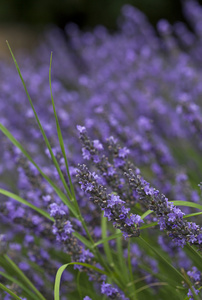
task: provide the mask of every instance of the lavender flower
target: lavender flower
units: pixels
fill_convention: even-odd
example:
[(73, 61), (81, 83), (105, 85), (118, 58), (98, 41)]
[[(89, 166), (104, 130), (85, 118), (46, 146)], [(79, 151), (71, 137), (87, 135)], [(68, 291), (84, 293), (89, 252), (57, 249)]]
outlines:
[(103, 282), (101, 286), (101, 293), (105, 295), (111, 299), (124, 300), (128, 300), (128, 298), (126, 298), (123, 294), (119, 292), (117, 288), (112, 287), (112, 285), (108, 283)]
[(131, 187), (138, 193), (140, 201), (144, 203), (147, 208), (155, 212), (158, 218), (160, 227), (161, 230), (166, 229), (167, 233), (173, 240), (176, 244), (180, 246), (185, 246), (186, 242), (197, 245), (201, 248), (201, 238), (202, 230), (199, 226), (194, 223), (183, 220), (183, 214), (181, 210), (173, 205), (166, 197), (153, 187), (150, 187), (150, 184), (147, 182), (139, 175), (134, 174), (132, 170), (130, 170), (125, 174), (129, 182)]
[(113, 226), (121, 230), (125, 238), (135, 236), (139, 236), (139, 226), (141, 222), (143, 222), (140, 216), (131, 213), (128, 217), (129, 208), (127, 209), (124, 205), (125, 203), (118, 195), (110, 194), (107, 195), (106, 190), (103, 186), (97, 183), (96, 178), (97, 177), (95, 173), (91, 173), (85, 165), (80, 165), (78, 171), (77, 177), (82, 189), (90, 195), (90, 199), (100, 207), (104, 212), (104, 217), (107, 217), (109, 221), (113, 221)]

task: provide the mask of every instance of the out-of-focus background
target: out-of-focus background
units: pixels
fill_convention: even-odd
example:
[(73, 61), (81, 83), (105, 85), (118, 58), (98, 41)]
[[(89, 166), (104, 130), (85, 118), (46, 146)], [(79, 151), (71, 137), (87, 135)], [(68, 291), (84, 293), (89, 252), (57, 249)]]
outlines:
[(0, 0), (0, 57), (7, 57), (9, 54), (5, 41), (8, 40), (14, 51), (21, 48), (30, 49), (31, 50), (38, 42), (39, 37), (48, 24), (54, 24), (62, 28), (69, 22), (74, 22), (78, 24), (81, 29), (90, 29), (98, 24), (102, 24), (111, 30), (116, 30), (116, 19), (120, 14), (121, 7), (126, 3), (131, 4), (138, 8), (145, 13), (152, 24), (155, 25), (161, 17), (167, 19), (172, 23), (178, 20), (182, 21), (183, 19), (182, 9), (180, 0), (132, 0), (128, 1), (122, 0), (47, 0)]

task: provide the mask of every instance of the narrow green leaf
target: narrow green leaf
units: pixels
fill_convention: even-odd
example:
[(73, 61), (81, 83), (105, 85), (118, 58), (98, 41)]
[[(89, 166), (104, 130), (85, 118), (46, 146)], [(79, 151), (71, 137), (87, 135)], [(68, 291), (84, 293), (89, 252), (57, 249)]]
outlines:
[(153, 283), (143, 286), (137, 290), (136, 291), (137, 294), (145, 290), (145, 289), (149, 289), (150, 287), (157, 286), (168, 286), (168, 283), (164, 282), (157, 282)]
[(30, 203), (24, 199), (17, 195), (13, 193), (0, 188), (0, 194), (2, 194), (15, 200), (31, 208), (48, 219), (52, 221), (54, 221), (54, 218), (50, 217), (50, 215), (45, 211), (41, 209)]
[(7, 287), (0, 283), (0, 288), (9, 294), (15, 299), (17, 300), (21, 300), (21, 298), (20, 298), (9, 289)]
[[(124, 281), (122, 276), (120, 276), (120, 270), (118, 266), (114, 263), (113, 258), (110, 247), (108, 243), (109, 242), (105, 240), (103, 244), (105, 253), (107, 257), (107, 261), (109, 262), (110, 267), (112, 267), (115, 272), (113, 278), (116, 283), (117, 281), (118, 286), (122, 287), (122, 289), (125, 285)], [(108, 218), (104, 217), (104, 213), (102, 213), (101, 222), (102, 235), (103, 239), (106, 239), (107, 235), (107, 219)]]
[(52, 151), (52, 149), (49, 142), (44, 130), (39, 119), (32, 102), (31, 98), (29, 94), (24, 80), (21, 73), (20, 69), (13, 53), (7, 40), (6, 42), (8, 47), (11, 54), (17, 70), (23, 85), (25, 91), (31, 106), (34, 113), (35, 117), (36, 120), (43, 137), (45, 141), (46, 145), (49, 150), (51, 157), (57, 170), (63, 184), (68, 196), (71, 201), (72, 197), (64, 177), (61, 171), (58, 163)]
[(202, 210), (202, 205), (192, 202), (186, 201), (175, 200), (177, 201), (173, 200), (175, 201), (169, 201), (171, 202), (175, 205), (178, 206), (183, 206), (196, 208), (200, 210)]
[(55, 118), (56, 122), (56, 125), (58, 137), (61, 149), (65, 162), (68, 178), (72, 195), (73, 195), (74, 199), (76, 198), (75, 195), (74, 187), (72, 183), (71, 178), (69, 171), (69, 167), (65, 150), (64, 143), (61, 130), (60, 127), (57, 115), (54, 100), (52, 90), (51, 76), (52, 60), (52, 51), (51, 54), (50, 60), (49, 75), (49, 81), (51, 96), (52, 104)]
[(158, 225), (158, 222), (154, 222), (147, 224), (143, 225), (138, 229), (142, 230), (145, 229)]
[(90, 242), (84, 237), (77, 232), (73, 232), (73, 235), (78, 239), (85, 245), (89, 248), (89, 249), (94, 248)]
[(121, 236), (122, 236), (122, 235), (121, 231), (120, 233), (117, 233), (110, 236), (104, 239), (102, 239), (95, 243), (93, 247), (97, 247), (98, 245), (102, 244), (106, 241), (109, 241)]
[(136, 300), (137, 300), (136, 291), (136, 289), (134, 281), (132, 267), (131, 260), (130, 245), (130, 240), (129, 238), (128, 245), (128, 264), (129, 274), (130, 282), (133, 282), (133, 284), (131, 285), (128, 284), (127, 286), (129, 289), (130, 287), (133, 295), (133, 299)]
[(73, 262), (61, 266), (58, 270), (56, 275), (54, 289), (54, 300), (60, 300), (60, 287), (61, 277), (64, 271), (68, 266), (73, 265), (79, 265), (84, 266), (88, 268), (92, 269), (102, 274), (107, 275), (109, 275), (106, 272), (94, 266), (84, 263), (77, 262)]
[(187, 218), (195, 216), (200, 215), (202, 214), (202, 212), (198, 212), (196, 213), (188, 214), (183, 217), (186, 218)]
[(127, 265), (124, 258), (123, 253), (122, 236), (122, 234), (119, 229), (116, 229), (117, 233), (121, 233), (121, 234), (119, 237), (118, 235), (116, 239), (117, 251), (118, 255), (119, 267), (121, 271), (122, 275), (123, 273), (122, 279), (125, 283), (126, 285), (130, 280), (128, 272)]
[(38, 299), (43, 300), (47, 300), (44, 297), (36, 288), (32, 283), (20, 269), (7, 255), (4, 255), (4, 259), (5, 258), (7, 262), (9, 262), (12, 267), (24, 283), (34, 291), (38, 297)]
[(142, 220), (154, 211), (150, 210), (147, 210), (146, 212), (142, 214), (141, 218)]
[[(107, 257), (107, 259), (110, 265), (111, 266), (112, 266), (113, 268), (114, 264), (112, 256), (108, 242), (108, 241), (105, 240), (103, 243), (105, 253)], [(103, 240), (106, 239), (107, 235), (107, 219), (108, 218), (104, 217), (104, 213), (102, 213), (101, 220), (102, 237)]]
[[(158, 225), (158, 222), (151, 222), (153, 223), (142, 225), (140, 228), (140, 230), (146, 229), (154, 226)], [(184, 215), (183, 218), (184, 219), (199, 215), (201, 215), (202, 213), (202, 212), (197, 212), (199, 213), (195, 213)]]
[(32, 298), (29, 299), (33, 299), (38, 300), (37, 296), (35, 294), (31, 293), (31, 291), (25, 287), (22, 283), (17, 280), (9, 275), (0, 271), (0, 275), (5, 278), (16, 284), (23, 290)]
[(202, 259), (202, 255), (199, 250), (198, 252), (195, 248), (195, 246), (187, 244), (185, 246), (185, 250), (187, 250), (189, 256), (191, 256), (192, 260), (193, 262), (194, 260), (194, 264), (197, 265), (198, 268), (202, 270), (202, 263), (201, 265)]
[[(197, 203), (186, 201), (175, 200), (172, 200), (168, 202), (172, 202), (174, 205), (179, 206), (183, 206), (196, 208), (202, 210), (202, 205), (197, 204)], [(147, 210), (146, 212), (142, 214), (141, 218), (143, 219), (153, 212), (152, 210)], [(187, 218), (190, 215), (186, 215)]]
[(80, 300), (84, 299), (82, 297), (82, 293), (80, 283), (80, 277), (81, 273), (78, 269), (77, 280), (76, 278), (77, 283), (77, 287), (80, 298)]
[(173, 270), (173, 275), (177, 275), (175, 276), (177, 277), (179, 281), (183, 280), (184, 278), (180, 272), (172, 265), (168, 262), (166, 258), (165, 258), (154, 248), (144, 239), (142, 237), (138, 237), (138, 238), (144, 245), (146, 247), (152, 250), (158, 257), (158, 259), (159, 259), (167, 265), (172, 272)]

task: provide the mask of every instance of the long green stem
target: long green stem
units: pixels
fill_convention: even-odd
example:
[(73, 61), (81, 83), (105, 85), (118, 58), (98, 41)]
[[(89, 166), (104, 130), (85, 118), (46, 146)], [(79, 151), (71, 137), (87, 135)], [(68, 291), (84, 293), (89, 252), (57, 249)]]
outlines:
[(6, 255), (4, 255), (4, 257), (7, 261), (12, 267), (22, 280), (28, 286), (34, 291), (40, 300), (46, 300), (43, 295), (39, 292), (29, 279), (27, 277), (13, 261)]
[(133, 284), (131, 286), (132, 290), (131, 288), (133, 295), (133, 300), (137, 300), (135, 285), (134, 281), (132, 268), (130, 250), (130, 240), (129, 238), (128, 245), (128, 266), (129, 272), (130, 282), (132, 282)]

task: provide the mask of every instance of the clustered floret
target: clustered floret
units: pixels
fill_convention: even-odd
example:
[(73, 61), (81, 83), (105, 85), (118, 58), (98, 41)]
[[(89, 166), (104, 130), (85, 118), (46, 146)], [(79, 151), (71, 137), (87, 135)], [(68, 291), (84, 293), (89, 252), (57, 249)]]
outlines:
[(90, 199), (101, 208), (104, 212), (104, 217), (107, 217), (109, 221), (113, 221), (113, 226), (121, 230), (125, 238), (130, 237), (139, 236), (139, 226), (143, 221), (139, 215), (133, 214), (128, 215), (130, 208), (125, 208), (125, 201), (121, 200), (119, 196), (114, 194), (107, 194), (105, 187), (97, 182), (97, 176), (95, 173), (91, 173), (85, 165), (79, 165), (78, 173), (77, 175), (80, 186), (81, 184), (81, 189), (90, 194)]
[(139, 175), (137, 175), (131, 170), (128, 171), (130, 172), (125, 174), (130, 184), (131, 188), (135, 190), (138, 193), (140, 201), (150, 210), (154, 211), (158, 218), (158, 222), (161, 230), (166, 230), (168, 234), (174, 241), (178, 246), (183, 246), (187, 243), (198, 245), (201, 249), (202, 239), (202, 228), (198, 225), (193, 222), (188, 222), (182, 218), (184, 214), (180, 209), (175, 207), (172, 203), (168, 201), (164, 194), (162, 194), (156, 189), (150, 186), (150, 184)]

